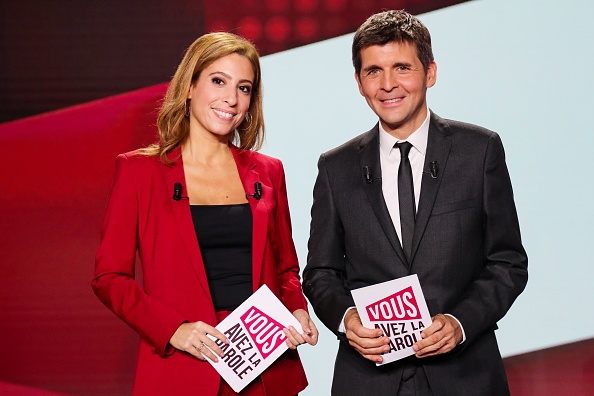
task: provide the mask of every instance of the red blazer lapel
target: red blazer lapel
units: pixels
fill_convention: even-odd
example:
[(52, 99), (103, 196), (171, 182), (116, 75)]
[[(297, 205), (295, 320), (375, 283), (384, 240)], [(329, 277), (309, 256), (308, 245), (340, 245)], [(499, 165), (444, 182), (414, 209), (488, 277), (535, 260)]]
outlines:
[(256, 291), (260, 285), (260, 278), (262, 270), (264, 253), (267, 238), (268, 220), (268, 211), (266, 203), (266, 198), (271, 196), (272, 192), (271, 188), (263, 183), (256, 168), (256, 164), (252, 159), (249, 152), (230, 145), (242, 183), (246, 194), (253, 194), (255, 190), (255, 182), (262, 182), (262, 195), (260, 199), (255, 199), (252, 195), (247, 197), (251, 209), (253, 221), (252, 232), (252, 250), (253, 290)]
[(165, 172), (166, 184), (170, 189), (169, 193), (173, 196), (173, 188), (175, 183), (182, 183), (182, 199), (177, 201), (172, 198), (170, 200), (175, 218), (181, 237), (186, 252), (197, 276), (199, 282), (207, 295), (210, 296), (210, 291), (204, 265), (192, 219), (187, 191), (185, 187), (185, 177), (181, 154), (181, 150), (178, 148), (168, 154), (168, 158), (175, 162), (172, 164), (163, 164), (166, 168)]

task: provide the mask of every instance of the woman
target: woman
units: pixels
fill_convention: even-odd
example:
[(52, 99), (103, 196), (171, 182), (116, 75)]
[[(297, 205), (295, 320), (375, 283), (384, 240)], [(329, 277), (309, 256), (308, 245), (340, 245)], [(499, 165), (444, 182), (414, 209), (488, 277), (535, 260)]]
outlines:
[[(159, 144), (117, 157), (115, 179), (102, 230), (102, 239), (97, 255), (93, 289), (101, 301), (141, 336), (134, 386), (134, 394), (163, 394), (230, 395), (235, 394), (206, 360), (223, 356), (221, 351), (207, 334), (226, 342), (226, 337), (213, 327), (262, 285), (266, 284), (301, 323), (304, 333), (300, 335), (294, 328), (285, 329), (289, 350), (243, 391), (240, 395), (295, 395), (308, 384), (295, 348), (302, 343), (316, 344), (318, 333), (306, 310), (306, 303), (301, 291), (296, 253), (292, 239), (284, 173), (281, 161), (255, 152), (261, 146), (264, 130), (260, 65), (257, 50), (246, 40), (230, 33), (212, 33), (199, 38), (188, 49), (169, 86), (158, 118)], [(134, 264), (137, 251), (143, 267), (143, 287), (134, 280)]]

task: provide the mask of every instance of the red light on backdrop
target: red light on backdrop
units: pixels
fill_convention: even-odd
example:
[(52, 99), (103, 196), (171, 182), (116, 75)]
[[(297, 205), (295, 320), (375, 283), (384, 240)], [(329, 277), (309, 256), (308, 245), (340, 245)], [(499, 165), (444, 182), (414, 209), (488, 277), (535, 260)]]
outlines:
[(254, 42), (259, 40), (262, 34), (262, 30), (263, 30), (261, 21), (256, 18), (252, 17), (246, 17), (241, 19), (239, 23), (239, 34), (244, 37)]
[(270, 19), (266, 24), (266, 34), (269, 39), (273, 41), (278, 42), (286, 41), (289, 36), (291, 30), (287, 18), (281, 16), (277, 16)]
[(310, 17), (303, 17), (298, 20), (296, 24), (296, 32), (299, 40), (306, 40), (311, 39), (315, 37), (319, 34), (319, 29), (317, 21)]

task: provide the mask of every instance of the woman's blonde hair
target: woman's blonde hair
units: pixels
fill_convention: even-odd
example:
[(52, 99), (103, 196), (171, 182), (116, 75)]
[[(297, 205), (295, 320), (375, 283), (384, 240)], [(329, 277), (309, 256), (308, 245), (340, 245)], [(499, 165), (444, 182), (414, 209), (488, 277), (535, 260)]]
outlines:
[(254, 79), (251, 93), (250, 104), (246, 117), (231, 136), (231, 140), (241, 149), (256, 150), (261, 148), (264, 137), (264, 125), (262, 103), (261, 71), (258, 52), (252, 43), (246, 39), (231, 33), (221, 32), (205, 34), (193, 42), (186, 52), (168, 88), (158, 116), (157, 127), (158, 125), (159, 142), (141, 150), (144, 154), (158, 156), (165, 162), (170, 163), (167, 154), (184, 143), (189, 135), (189, 119), (186, 115), (188, 108), (187, 98), (189, 90), (195, 83), (203, 70), (218, 59), (234, 53), (244, 56), (250, 61), (254, 72)]

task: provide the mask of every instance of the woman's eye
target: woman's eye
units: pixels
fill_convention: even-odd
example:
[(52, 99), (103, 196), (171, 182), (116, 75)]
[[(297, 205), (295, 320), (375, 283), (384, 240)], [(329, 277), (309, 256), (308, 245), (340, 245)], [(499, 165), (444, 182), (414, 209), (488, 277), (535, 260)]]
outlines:
[(251, 93), (251, 87), (249, 86), (240, 86), (239, 89), (243, 92), (248, 94)]
[(212, 80), (212, 82), (218, 85), (220, 85), (224, 83), (225, 82), (221, 79), (217, 77), (214, 77)]

